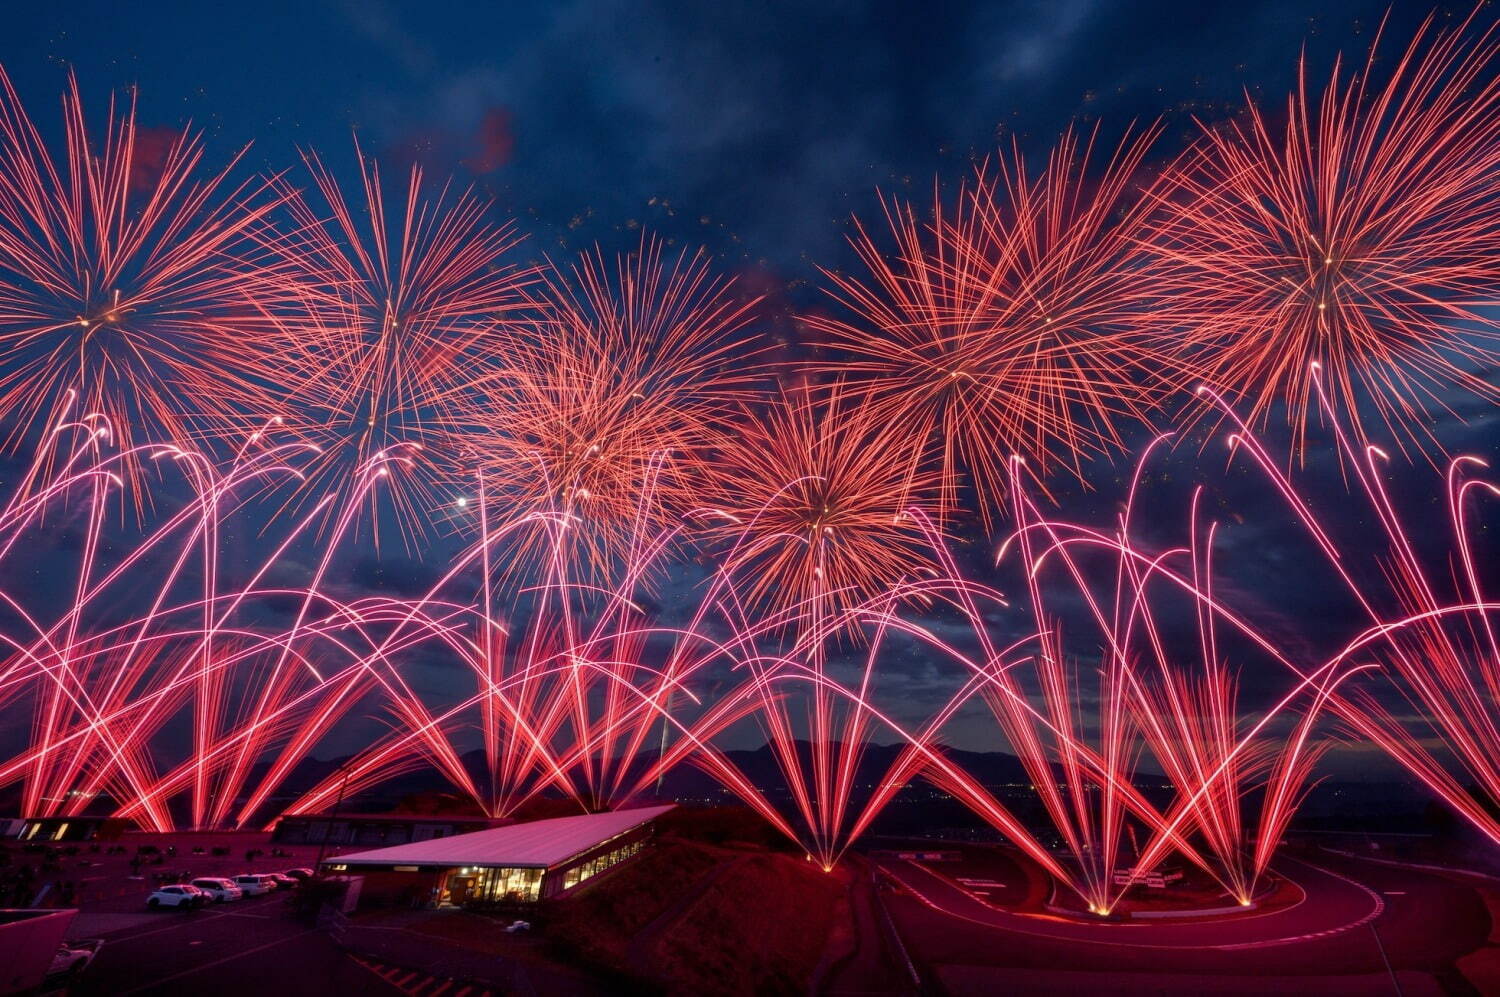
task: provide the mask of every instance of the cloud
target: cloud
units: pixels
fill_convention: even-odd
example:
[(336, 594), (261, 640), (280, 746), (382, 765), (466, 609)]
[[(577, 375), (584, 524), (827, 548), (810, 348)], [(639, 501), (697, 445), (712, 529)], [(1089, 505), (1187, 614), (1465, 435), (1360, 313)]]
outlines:
[(347, 24), (359, 35), (386, 53), (410, 76), (423, 76), (432, 71), (438, 62), (433, 52), (417, 40), (419, 36), (401, 21), (399, 9), (384, 0), (338, 0), (337, 8)]
[(981, 13), (979, 30), (973, 32), (979, 64), (978, 79), (995, 83), (1014, 84), (1054, 77), (1059, 64), (1066, 61), (1082, 30), (1096, 12), (1098, 6), (1090, 0), (1060, 0), (1053, 3), (1025, 4), (998, 6)]

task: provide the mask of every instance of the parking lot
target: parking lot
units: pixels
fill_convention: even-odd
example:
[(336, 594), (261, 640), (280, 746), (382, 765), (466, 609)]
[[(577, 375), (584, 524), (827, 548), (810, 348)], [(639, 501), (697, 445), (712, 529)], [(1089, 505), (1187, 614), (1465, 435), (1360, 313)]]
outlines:
[(83, 914), (140, 911), (153, 887), (165, 883), (184, 882), (196, 877), (232, 877), (236, 874), (274, 872), (315, 865), (318, 847), (306, 845), (286, 846), (273, 844), (267, 834), (246, 832), (186, 833), (171, 834), (127, 834), (118, 841), (55, 843), (28, 846), (12, 842), (6, 845), (12, 868), (21, 865), (40, 867), (35, 878), (37, 890), (50, 883), (52, 888), (41, 898), (44, 905), (77, 906)]
[(266, 833), (127, 834), (118, 841), (32, 844), (6, 843), (8, 888), (27, 894), (40, 893), (46, 906), (74, 906), (80, 910), (68, 930), (69, 938), (102, 938), (100, 953), (68, 991), (79, 994), (210, 993), (214, 997), (271, 992), (283, 997), (307, 993), (401, 993), (383, 978), (342, 951), (323, 933), (290, 915), (286, 890), (197, 909), (148, 909), (146, 899), (157, 885), (204, 877), (222, 877), (314, 866), (317, 846), (273, 844)]
[(100, 953), (68, 992), (79, 994), (208, 994), (273, 993), (281, 997), (304, 994), (355, 993), (392, 994), (401, 992), (336, 947), (325, 933), (288, 915), (286, 895), (271, 894), (192, 910), (164, 910), (104, 915), (110, 928)]

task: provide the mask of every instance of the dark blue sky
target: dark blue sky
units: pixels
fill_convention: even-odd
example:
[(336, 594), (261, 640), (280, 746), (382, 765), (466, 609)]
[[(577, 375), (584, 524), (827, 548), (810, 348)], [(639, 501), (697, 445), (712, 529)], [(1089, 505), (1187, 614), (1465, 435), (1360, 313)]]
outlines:
[[(770, 286), (810, 276), (810, 260), (837, 261), (850, 210), (869, 208), (876, 187), (928, 187), (935, 173), (952, 179), (1011, 132), (1040, 150), (1072, 119), (1100, 116), (1116, 127), (1166, 114), (1170, 138), (1191, 130), (1191, 115), (1223, 116), (1249, 84), (1267, 96), (1287, 91), (1301, 46), (1322, 66), (1338, 48), (1362, 51), (1386, 7), (1380, 2), (1117, 3), (1079, 0), (1027, 3), (664, 3), (582, 0), (538, 4), (306, 0), (294, 3), (27, 3), (9, 11), (0, 57), (36, 116), (44, 119), (71, 66), (95, 100), (112, 88), (139, 85), (144, 123), (176, 126), (189, 119), (206, 130), (221, 155), (253, 141), (249, 165), (272, 169), (291, 165), (300, 146), (348, 159), (351, 133), (386, 159), (420, 158), (441, 173), (454, 171), (494, 192), (500, 212), (518, 217), (540, 246), (633, 243), (635, 224), (706, 243), (732, 266), (767, 264)], [(1408, 34), (1427, 7), (1408, 3), (1393, 13), (1397, 39)]]
[[(345, 0), (201, 3), (28, 3), (7, 11), (0, 58), (34, 117), (49, 136), (58, 131), (57, 99), (72, 68), (96, 112), (111, 89), (139, 86), (142, 124), (176, 127), (190, 120), (205, 131), (219, 158), (252, 141), (246, 171), (293, 168), (299, 148), (316, 149), (345, 171), (352, 167), (351, 134), (388, 162), (418, 161), (491, 192), (498, 216), (518, 218), (534, 254), (601, 243), (606, 250), (630, 248), (643, 225), (682, 242), (702, 242), (752, 288), (769, 293), (772, 313), (814, 301), (814, 262), (841, 265), (849, 214), (873, 209), (875, 190), (908, 188), (925, 198), (936, 174), (951, 182), (1012, 134), (1040, 153), (1070, 121), (1104, 119), (1107, 134), (1164, 115), (1166, 153), (1194, 130), (1194, 115), (1216, 120), (1232, 114), (1246, 87), (1274, 102), (1291, 87), (1304, 45), (1321, 80), (1338, 49), (1361, 59), (1387, 6), (1385, 2), (1116, 2), (1089, 0), (1025, 3), (660, 3), (596, 0), (527, 4)], [(1271, 500), (1242, 495), (1249, 578), (1297, 589), (1283, 559), (1261, 543), (1255, 517), (1284, 518)], [(914, 660), (905, 671), (914, 718), (952, 684)], [(1450, 447), (1492, 449), (1493, 412), (1468, 426), (1446, 424)], [(1393, 10), (1390, 50), (1402, 43), (1431, 8), (1415, 2)], [(1109, 509), (1128, 467), (1101, 474), (1092, 507)], [(1321, 619), (1320, 591), (1310, 588), (1292, 600)]]

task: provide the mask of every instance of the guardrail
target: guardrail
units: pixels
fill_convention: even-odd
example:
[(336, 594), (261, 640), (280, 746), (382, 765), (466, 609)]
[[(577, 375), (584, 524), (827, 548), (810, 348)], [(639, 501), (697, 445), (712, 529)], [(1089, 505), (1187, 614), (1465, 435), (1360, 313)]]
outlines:
[(921, 994), (926, 992), (921, 976), (905, 945), (885, 904), (881, 893), (879, 879), (880, 873), (877, 868), (871, 868), (871, 882), (874, 905), (879, 916), (883, 931), (888, 941), (898, 956), (916, 993)]

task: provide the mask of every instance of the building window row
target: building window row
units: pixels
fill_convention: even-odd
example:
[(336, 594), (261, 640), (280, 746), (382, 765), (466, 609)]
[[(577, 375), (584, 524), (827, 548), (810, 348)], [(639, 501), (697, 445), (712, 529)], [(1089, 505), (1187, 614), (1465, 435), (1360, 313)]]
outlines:
[(597, 856), (570, 868), (565, 871), (563, 890), (566, 890), (636, 854), (644, 847), (645, 841), (638, 838), (611, 851)]

